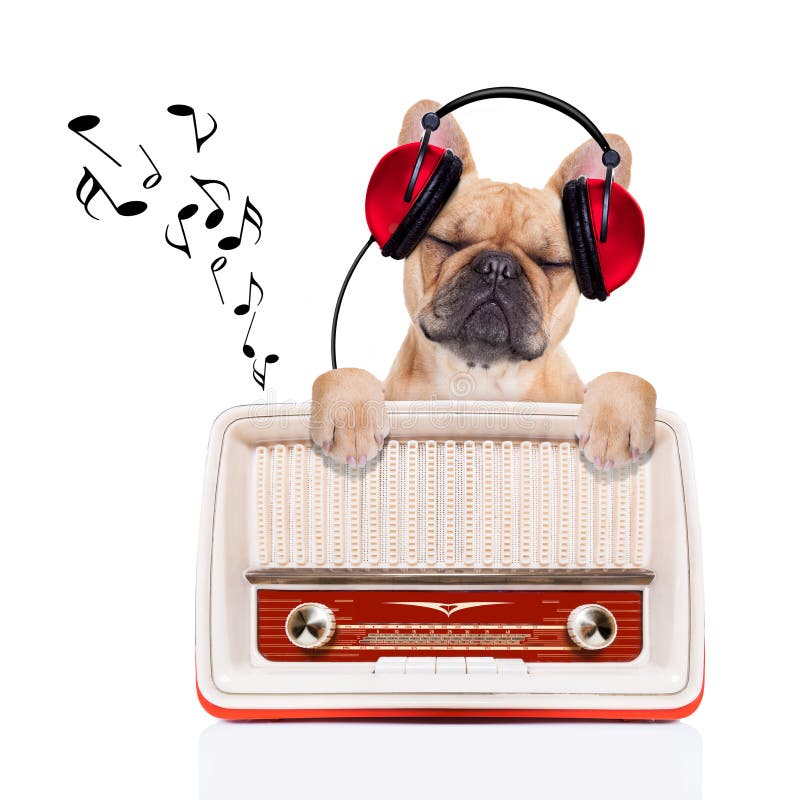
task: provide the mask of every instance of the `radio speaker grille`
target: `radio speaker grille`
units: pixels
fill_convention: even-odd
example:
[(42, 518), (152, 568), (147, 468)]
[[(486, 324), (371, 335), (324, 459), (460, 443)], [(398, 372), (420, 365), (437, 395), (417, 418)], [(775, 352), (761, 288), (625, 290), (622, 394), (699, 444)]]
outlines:
[(259, 446), (255, 452), (255, 539), (251, 541), (251, 564), (267, 568), (303, 567), (412, 569), (437, 568), (643, 568), (647, 558), (648, 467), (646, 463), (602, 472), (586, 464), (572, 442), (522, 441), (390, 441), (376, 460), (365, 467), (334, 466), (318, 449), (304, 444)]

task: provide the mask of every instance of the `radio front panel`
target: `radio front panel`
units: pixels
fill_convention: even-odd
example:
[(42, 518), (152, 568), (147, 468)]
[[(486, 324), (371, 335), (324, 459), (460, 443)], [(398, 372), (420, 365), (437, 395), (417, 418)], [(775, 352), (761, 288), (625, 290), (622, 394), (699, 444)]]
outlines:
[(198, 688), (207, 708), (218, 715), (247, 718), (304, 715), (469, 711), (576, 716), (676, 716), (699, 697), (702, 686), (702, 605), (699, 545), (686, 431), (674, 416), (659, 412), (654, 450), (638, 464), (606, 471), (596, 469), (579, 455), (574, 436), (576, 406), (491, 403), (390, 403), (391, 436), (377, 460), (364, 466), (336, 466), (309, 442), (307, 406), (277, 406), (231, 409), (216, 421), (210, 446), (198, 574)]

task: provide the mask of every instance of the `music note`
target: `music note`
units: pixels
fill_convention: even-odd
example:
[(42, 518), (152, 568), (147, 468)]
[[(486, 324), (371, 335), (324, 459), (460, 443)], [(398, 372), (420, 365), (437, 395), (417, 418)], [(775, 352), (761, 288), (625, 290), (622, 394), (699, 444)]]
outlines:
[(84, 132), (95, 128), (100, 123), (100, 118), (94, 115), (82, 115), (73, 119), (68, 122), (68, 128), (96, 148), (114, 163), (121, 168), (122, 164), (85, 135)]
[(193, 123), (197, 152), (199, 153), (202, 145), (217, 131), (217, 123), (213, 116), (209, 113), (208, 115), (213, 123), (213, 127), (209, 133), (202, 137), (198, 135), (197, 121), (195, 111), (192, 107), (181, 104), (176, 104), (168, 107), (167, 110), (170, 114), (181, 117), (191, 116)]
[(261, 228), (263, 223), (263, 219), (257, 208), (250, 202), (249, 197), (246, 197), (245, 206), (239, 236), (232, 236), (226, 237), (219, 241), (218, 245), (219, 249), (228, 251), (238, 248), (241, 243), (245, 222), (249, 222), (258, 230), (258, 236), (254, 244), (257, 244), (261, 236)]
[(248, 295), (248, 302), (245, 304), (239, 304), (234, 310), (235, 315), (244, 315), (249, 313), (251, 307), (252, 291), (254, 286), (258, 289), (260, 296), (257, 305), (260, 305), (263, 299), (264, 295), (263, 289), (255, 279), (251, 271)]
[(255, 355), (255, 351), (253, 347), (248, 343), (248, 339), (252, 328), (256, 312), (254, 312), (242, 347), (242, 350), (245, 356), (252, 359)]
[(222, 270), (227, 264), (227, 257), (217, 257), (211, 264), (210, 269), (221, 301), (224, 306), (224, 299), (216, 275), (216, 273)]
[(265, 389), (266, 377), (266, 365), (278, 362), (279, 358), (276, 354), (270, 354), (264, 358), (264, 372), (258, 372), (255, 360), (253, 363), (253, 378), (263, 391)]
[(165, 231), (165, 238), (167, 243), (171, 246), (185, 253), (191, 259), (191, 255), (183, 223), (186, 220), (190, 219), (198, 210), (197, 204), (190, 204), (178, 210), (178, 220), (184, 242), (181, 244), (171, 241), (168, 235), (169, 224)]
[(210, 179), (200, 179), (190, 174), (190, 177), (206, 195), (215, 207), (210, 213), (206, 219), (205, 225), (207, 229), (212, 229), (218, 226), (224, 216), (224, 212), (205, 187), (208, 185), (217, 185), (222, 187), (226, 192), (227, 197), (230, 202), (230, 193), (226, 184), (222, 181)]
[(139, 146), (155, 171), (155, 173), (150, 175), (145, 178), (142, 185), (146, 189), (150, 189), (156, 187), (163, 177), (143, 146), (140, 144)]
[[(116, 213), (122, 216), (133, 216), (143, 213), (147, 208), (147, 204), (142, 201), (126, 201), (117, 206), (113, 200), (105, 189), (90, 171), (84, 166), (84, 173), (76, 189), (76, 197), (83, 206), (87, 214), (94, 219), (99, 220), (89, 210), (89, 204), (98, 192), (102, 192), (109, 201)], [(84, 200), (81, 196), (81, 191), (89, 184), (89, 189)]]

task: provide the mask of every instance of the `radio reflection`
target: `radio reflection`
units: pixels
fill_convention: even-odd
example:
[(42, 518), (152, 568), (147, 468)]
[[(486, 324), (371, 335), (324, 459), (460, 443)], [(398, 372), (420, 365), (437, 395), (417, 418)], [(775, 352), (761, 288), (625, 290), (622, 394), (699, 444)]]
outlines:
[(329, 722), (240, 723), (216, 722), (199, 739), (199, 800), (233, 800), (258, 797), (366, 797), (386, 799), (415, 797), (493, 798), (514, 796), (622, 800), (645, 797), (649, 800), (701, 799), (702, 739), (697, 730), (684, 723), (627, 723), (411, 721)]

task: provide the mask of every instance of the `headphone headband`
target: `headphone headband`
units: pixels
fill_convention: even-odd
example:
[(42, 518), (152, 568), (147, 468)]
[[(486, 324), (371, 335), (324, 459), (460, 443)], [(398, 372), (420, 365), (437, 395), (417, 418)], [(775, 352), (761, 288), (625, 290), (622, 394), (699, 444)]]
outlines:
[[(582, 112), (574, 106), (559, 98), (539, 91), (518, 87), (492, 87), (465, 94), (443, 105), (435, 112), (430, 112), (423, 117), (436, 116), (437, 124), (430, 130), (436, 130), (439, 120), (456, 110), (468, 104), (488, 99), (500, 98), (525, 100), (549, 107), (571, 118), (583, 127), (602, 149), (604, 153), (613, 150), (597, 126)], [(423, 126), (427, 127), (423, 120)]]

